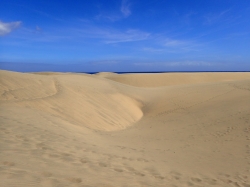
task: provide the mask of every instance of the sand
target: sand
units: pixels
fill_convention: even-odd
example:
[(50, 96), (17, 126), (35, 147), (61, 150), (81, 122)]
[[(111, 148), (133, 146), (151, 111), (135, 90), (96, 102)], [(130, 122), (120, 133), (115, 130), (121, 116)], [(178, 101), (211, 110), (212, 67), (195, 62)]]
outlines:
[(55, 73), (51, 72), (35, 73), (20, 73), (0, 70), (0, 187), (27, 187), (31, 186), (56, 187), (72, 186), (87, 187), (120, 187), (135, 186), (170, 187), (205, 187), (209, 186), (220, 187), (250, 187), (250, 73), (178, 73), (156, 74), (127, 74), (101, 73), (94, 75), (70, 73)]

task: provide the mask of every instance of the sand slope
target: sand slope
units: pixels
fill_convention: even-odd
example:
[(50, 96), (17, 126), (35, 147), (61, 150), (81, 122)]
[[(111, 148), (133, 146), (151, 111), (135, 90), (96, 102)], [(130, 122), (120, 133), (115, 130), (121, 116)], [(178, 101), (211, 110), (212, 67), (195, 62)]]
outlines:
[(151, 74), (126, 74), (122, 75), (106, 73), (102, 73), (95, 75), (63, 73), (42, 73), (28, 74), (4, 71), (0, 71), (0, 174), (1, 186), (89, 186), (159, 186), (182, 187), (187, 186), (250, 187), (250, 73), (225, 73)]

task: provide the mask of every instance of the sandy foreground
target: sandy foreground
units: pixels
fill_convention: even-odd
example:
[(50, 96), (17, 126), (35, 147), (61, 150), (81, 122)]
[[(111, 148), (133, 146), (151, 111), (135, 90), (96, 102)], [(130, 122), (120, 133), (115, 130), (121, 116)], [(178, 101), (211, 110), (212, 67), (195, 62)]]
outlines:
[(27, 187), (31, 186), (56, 187), (72, 186), (87, 187), (134, 187), (138, 186), (165, 187), (250, 187), (250, 73), (178, 73), (156, 74), (128, 74), (100, 73), (95, 75), (66, 73), (19, 73), (0, 70), (0, 187)]

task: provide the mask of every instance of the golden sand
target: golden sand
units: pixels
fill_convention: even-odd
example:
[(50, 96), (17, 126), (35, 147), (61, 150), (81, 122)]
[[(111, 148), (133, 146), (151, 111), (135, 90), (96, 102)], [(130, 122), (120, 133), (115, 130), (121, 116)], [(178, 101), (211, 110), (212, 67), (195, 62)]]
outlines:
[(149, 74), (128, 74), (100, 73), (95, 75), (66, 73), (20, 73), (5, 71), (0, 71), (0, 186), (7, 187), (19, 186), (24, 187), (34, 186), (53, 187), (62, 186), (97, 187), (137, 187), (151, 186), (156, 187), (190, 187), (250, 187), (250, 73), (183, 73)]

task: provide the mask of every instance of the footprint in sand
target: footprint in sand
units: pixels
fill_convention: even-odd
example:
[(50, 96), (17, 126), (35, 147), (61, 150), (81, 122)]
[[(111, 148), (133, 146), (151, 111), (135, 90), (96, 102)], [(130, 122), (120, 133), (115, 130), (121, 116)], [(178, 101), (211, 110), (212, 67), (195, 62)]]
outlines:
[(204, 181), (209, 184), (212, 185), (216, 185), (217, 181), (216, 179), (205, 178)]
[(71, 154), (67, 153), (61, 153), (61, 155), (66, 157), (69, 156), (73, 156)]
[(107, 164), (103, 163), (99, 163), (99, 166), (103, 167), (107, 167)]
[(149, 162), (149, 161), (143, 158), (138, 158), (137, 161), (144, 162)]
[(123, 172), (123, 170), (119, 168), (115, 168), (113, 169), (117, 172)]
[(14, 166), (16, 164), (13, 162), (5, 161), (4, 160), (3, 165), (8, 166)]
[(71, 177), (67, 179), (69, 180), (69, 181), (73, 183), (81, 183), (82, 181), (82, 179), (80, 178), (75, 178)]
[(134, 174), (139, 176), (144, 177), (146, 175), (137, 171), (134, 171)]
[(88, 160), (83, 158), (79, 160), (81, 161), (80, 162), (84, 164), (88, 163)]
[(153, 174), (154, 178), (162, 180), (166, 178), (159, 175), (154, 175)]
[(42, 172), (42, 176), (47, 177), (51, 177), (53, 175), (51, 173), (47, 172)]
[(202, 182), (202, 180), (198, 178), (191, 178), (191, 181), (198, 183)]
[(190, 182), (187, 182), (187, 185), (190, 186), (194, 186), (194, 184)]
[(49, 154), (49, 157), (54, 158), (58, 158), (60, 156), (56, 154)]

